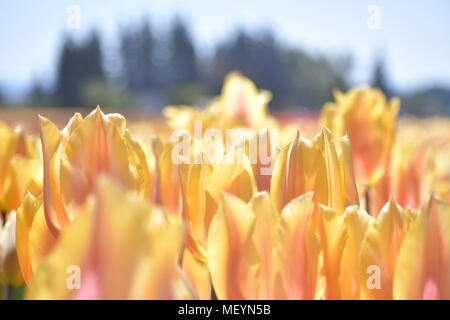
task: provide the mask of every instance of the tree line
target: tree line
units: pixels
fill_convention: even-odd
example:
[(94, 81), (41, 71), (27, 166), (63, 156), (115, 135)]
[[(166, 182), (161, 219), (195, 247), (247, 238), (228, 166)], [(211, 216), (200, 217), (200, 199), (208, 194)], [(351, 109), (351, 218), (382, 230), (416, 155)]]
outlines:
[[(349, 76), (352, 66), (352, 56), (331, 57), (309, 53), (301, 49), (288, 47), (280, 41), (275, 33), (270, 30), (262, 30), (250, 32), (243, 29), (237, 29), (216, 45), (211, 56), (207, 56), (200, 53), (189, 30), (189, 26), (183, 18), (175, 17), (167, 28), (166, 32), (162, 32), (160, 27), (157, 31), (147, 18), (121, 28), (118, 35), (116, 48), (106, 50), (100, 33), (93, 29), (83, 41), (76, 42), (69, 36), (65, 35), (58, 57), (55, 83), (51, 92), (46, 92), (38, 82), (33, 86), (27, 102), (31, 105), (72, 107), (100, 105), (121, 108), (134, 106), (160, 108), (167, 104), (198, 104), (203, 97), (219, 94), (225, 74), (236, 69), (249, 77), (261, 88), (269, 90), (273, 93), (271, 109), (279, 109), (291, 107), (304, 107), (310, 109), (319, 109), (326, 102), (331, 100), (333, 89), (347, 90), (349, 86)], [(383, 60), (378, 58), (371, 76), (372, 85), (379, 87), (389, 96), (395, 95), (386, 77)]]

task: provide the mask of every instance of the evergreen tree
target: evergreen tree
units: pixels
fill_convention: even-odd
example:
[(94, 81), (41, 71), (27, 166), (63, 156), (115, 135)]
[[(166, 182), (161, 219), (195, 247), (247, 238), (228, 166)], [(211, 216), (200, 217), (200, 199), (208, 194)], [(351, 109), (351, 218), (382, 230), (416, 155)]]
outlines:
[(197, 82), (199, 79), (197, 61), (194, 45), (190, 37), (186, 26), (183, 20), (178, 17), (176, 17), (173, 22), (169, 38), (169, 58), (166, 69), (168, 73), (169, 84), (175, 85), (193, 83)]
[(384, 94), (388, 97), (392, 97), (392, 92), (388, 82), (387, 77), (385, 71), (385, 65), (384, 60), (380, 57), (379, 56), (376, 60), (373, 72), (371, 86), (378, 88), (383, 91)]
[(128, 88), (137, 91), (145, 91), (153, 89), (158, 85), (158, 78), (156, 72), (154, 57), (155, 51), (155, 41), (152, 35), (150, 23), (149, 24), (148, 19), (144, 19), (141, 25), (135, 29), (128, 27), (122, 31), (120, 41), (120, 50), (122, 65), (122, 76)]
[(74, 106), (79, 105), (79, 95), (81, 74), (80, 57), (77, 47), (71, 38), (66, 38), (62, 48), (58, 66), (57, 75), (56, 94), (61, 106)]
[(93, 80), (105, 81), (105, 75), (103, 67), (103, 61), (100, 40), (98, 35), (94, 30), (84, 43), (77, 45), (70, 37), (66, 37), (63, 44), (58, 64), (56, 86), (56, 94), (58, 102), (61, 106), (81, 106), (81, 90), (86, 84)]

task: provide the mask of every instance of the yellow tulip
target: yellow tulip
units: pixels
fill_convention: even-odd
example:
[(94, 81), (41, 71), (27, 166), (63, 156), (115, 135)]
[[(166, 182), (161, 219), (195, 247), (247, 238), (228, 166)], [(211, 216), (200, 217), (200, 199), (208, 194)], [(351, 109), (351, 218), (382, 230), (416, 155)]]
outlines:
[(238, 197), (247, 203), (256, 191), (256, 184), (250, 164), (244, 159), (242, 164), (230, 155), (233, 160), (229, 163), (221, 162), (213, 164), (184, 164), (180, 165), (180, 175), (182, 184), (183, 204), (183, 219), (187, 227), (187, 236), (186, 240), (187, 248), (199, 259), (204, 261), (205, 251), (204, 251), (211, 222), (221, 200), (223, 191), (229, 193)]
[(15, 249), (16, 245), (16, 211), (25, 196), (28, 192), (37, 195), (41, 192), (42, 186), (42, 162), (38, 152), (38, 141), (32, 136), (26, 135), (20, 128), (12, 129), (8, 126), (0, 122), (0, 211), (1, 215), (0, 232), (0, 283), (17, 287), (23, 282)]
[[(248, 202), (256, 191), (256, 185), (251, 166), (244, 156), (243, 163), (237, 162), (236, 153), (224, 154), (219, 161), (209, 164), (182, 164), (178, 165), (182, 197), (182, 219), (186, 229), (185, 238), (186, 249), (190, 252), (185, 252), (183, 256), (183, 267), (187, 276), (195, 288), (199, 289), (199, 296), (204, 299), (210, 298), (211, 279), (207, 275), (207, 241), (212, 222), (222, 198), (222, 193), (226, 192)], [(228, 155), (232, 161), (229, 163), (223, 161)]]
[(395, 98), (388, 102), (380, 90), (366, 87), (360, 87), (351, 90), (346, 93), (335, 91), (335, 102), (326, 104), (323, 109), (321, 117), (321, 122), (329, 128), (333, 133), (337, 137), (348, 134), (353, 151), (353, 161), (356, 177), (360, 180), (364, 180), (370, 183), (377, 181), (385, 171), (389, 163), (392, 146), (394, 142), (396, 127), (396, 119), (400, 104), (399, 99)]
[[(319, 238), (314, 229), (312, 219), (313, 202), (311, 193), (295, 198), (284, 207), (281, 213), (280, 220), (280, 226), (278, 229), (277, 248), (279, 259), (279, 272), (277, 272), (276, 281), (274, 285), (274, 297), (278, 299), (315, 299), (319, 272), (319, 256), (321, 249)], [(281, 289), (276, 286), (277, 281), (281, 281)]]
[(395, 267), (393, 283), (393, 298), (398, 299), (450, 299), (450, 205), (432, 195), (422, 209), (420, 213), (412, 223), (404, 238), (403, 243), (397, 258), (397, 263)]
[(256, 290), (255, 275), (256, 277), (256, 250), (252, 241), (252, 235), (254, 228), (255, 217), (252, 211), (245, 202), (236, 197), (225, 194), (217, 212), (212, 220), (207, 241), (207, 263), (212, 277), (212, 281), (216, 294), (219, 299), (236, 299), (241, 300), (254, 298)]
[(271, 93), (267, 91), (259, 91), (251, 80), (236, 72), (232, 72), (227, 75), (224, 81), (224, 85), (220, 96), (216, 100), (212, 102), (211, 108), (220, 110), (219, 113), (221, 118), (228, 122), (228, 127), (237, 126), (243, 126), (253, 128), (267, 128), (272, 126), (274, 120), (268, 115), (268, 103), (271, 99)]
[(277, 295), (275, 287), (275, 279), (278, 267), (277, 247), (278, 235), (278, 227), (280, 223), (280, 217), (273, 204), (269, 194), (266, 192), (261, 192), (254, 195), (249, 204), (255, 216), (255, 224), (252, 237), (258, 257), (259, 263), (259, 284), (256, 295), (256, 299), (274, 299)]
[(42, 206), (42, 196), (36, 198), (32, 195), (28, 194), (19, 208), (17, 213), (16, 230), (16, 249), (21, 272), (27, 286), (31, 280), (36, 268), (43, 259), (52, 251), (57, 239), (50, 231), (45, 219), (44, 210)]
[[(41, 135), (44, 163), (44, 194), (43, 203), (46, 220), (50, 230), (56, 236), (60, 229), (69, 223), (72, 218), (67, 215), (67, 206), (79, 204), (83, 202), (95, 186), (96, 179), (99, 174), (106, 174), (113, 178), (127, 188), (146, 194), (150, 194), (149, 185), (145, 183), (150, 173), (144, 171), (147, 167), (145, 158), (139, 144), (132, 140), (126, 128), (125, 118), (117, 114), (104, 115), (99, 107), (84, 119), (78, 113), (73, 117), (62, 132), (50, 121), (41, 116)], [(136, 156), (137, 152), (141, 156)]]
[(348, 206), (342, 217), (347, 232), (348, 238), (344, 249), (342, 253), (340, 281), (340, 299), (355, 300), (360, 298), (360, 294), (361, 286), (359, 274), (362, 244), (367, 232), (374, 220), (366, 211), (357, 206)]
[(157, 166), (158, 180), (158, 194), (159, 198), (155, 201), (161, 204), (165, 209), (168, 215), (171, 220), (181, 218), (182, 208), (181, 182), (180, 180), (179, 165), (173, 162), (172, 155), (174, 144), (169, 142), (161, 146), (161, 150), (157, 156), (158, 168)]
[(15, 248), (16, 244), (15, 236), (16, 218), (16, 212), (12, 211), (9, 216), (6, 222), (3, 221), (3, 218), (0, 218), (0, 283), (6, 284), (15, 287), (19, 286), (23, 281), (20, 271), (19, 267)]
[(207, 248), (207, 264), (211, 274), (214, 291), (219, 299), (314, 299), (316, 295), (319, 267), (319, 260), (321, 249), (318, 236), (314, 229), (312, 218), (313, 207), (312, 194), (307, 194), (294, 199), (284, 207), (281, 213), (276, 210), (268, 193), (263, 192), (255, 194), (248, 204), (236, 197), (225, 193), (223, 199), (216, 214), (213, 218), (208, 236)]
[(18, 208), (20, 204), (27, 192), (37, 195), (41, 192), (42, 186), (42, 175), (41, 171), (42, 165), (42, 161), (39, 154), (38, 145), (38, 141), (32, 136), (28, 136), (19, 128), (13, 129), (0, 121), (0, 211), (7, 213)]
[(271, 195), (277, 209), (280, 210), (292, 199), (308, 192), (314, 192), (315, 201), (335, 209), (338, 214), (342, 214), (347, 206), (360, 204), (353, 173), (353, 168), (350, 159), (351, 151), (348, 139), (344, 136), (337, 141), (341, 149), (337, 150), (329, 129), (323, 128), (320, 134), (310, 140), (297, 135), (296, 139), (290, 144), (282, 149), (275, 163), (271, 183)]
[(339, 280), (340, 280), (343, 255), (348, 238), (348, 231), (342, 217), (334, 210), (328, 207), (319, 204), (319, 219), (318, 226), (319, 234), (323, 255), (323, 271), (325, 279), (325, 287), (324, 298), (334, 300), (341, 298), (341, 289)]
[[(184, 279), (177, 263), (181, 248), (181, 231), (179, 227), (168, 224), (162, 212), (136, 196), (133, 192), (126, 192), (109, 179), (101, 177), (97, 185), (97, 191), (71, 225), (62, 230), (59, 241), (52, 252), (39, 266), (26, 294), (27, 299), (173, 299), (193, 297), (193, 292)], [(74, 281), (76, 275), (81, 278)]]
[[(369, 228), (363, 241), (361, 248), (360, 274), (361, 284), (361, 299), (392, 299), (393, 278), (397, 261), (397, 257), (409, 226), (414, 217), (412, 213), (405, 210), (395, 203), (392, 197), (378, 215)], [(370, 284), (371, 279), (370, 276), (376, 271), (380, 271), (379, 287)]]
[(230, 72), (225, 79), (223, 88), (220, 96), (213, 100), (206, 110), (202, 110), (194, 107), (186, 106), (174, 106), (166, 107), (163, 112), (170, 126), (174, 129), (185, 129), (192, 133), (194, 129), (194, 121), (200, 121), (205, 129), (212, 128), (222, 130), (236, 127), (259, 128), (265, 129), (277, 127), (277, 123), (275, 119), (268, 114), (268, 103), (271, 99), (271, 93), (263, 90), (258, 90), (253, 82), (249, 79), (236, 72)]
[(17, 239), (22, 243), (18, 247), (19, 263), (28, 283), (31, 279), (34, 271), (43, 258), (50, 253), (54, 242), (61, 230), (70, 224), (77, 216), (95, 187), (99, 175), (106, 175), (125, 188), (136, 193), (150, 201), (152, 192), (152, 177), (147, 160), (147, 156), (137, 141), (131, 138), (126, 128), (125, 118), (117, 114), (104, 115), (99, 108), (83, 119), (80, 114), (75, 114), (65, 128), (61, 131), (50, 121), (41, 116), (41, 136), (44, 166), (43, 193), (42, 198), (36, 199), (31, 196), (26, 200), (18, 212)]

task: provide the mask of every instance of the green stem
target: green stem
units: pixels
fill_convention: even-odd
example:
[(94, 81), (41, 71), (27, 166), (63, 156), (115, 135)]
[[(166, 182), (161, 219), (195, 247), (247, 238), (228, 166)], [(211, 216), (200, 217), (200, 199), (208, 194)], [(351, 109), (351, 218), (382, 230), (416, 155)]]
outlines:
[(366, 210), (369, 215), (371, 215), (370, 206), (370, 190), (368, 186), (367, 186), (365, 194), (365, 200)]

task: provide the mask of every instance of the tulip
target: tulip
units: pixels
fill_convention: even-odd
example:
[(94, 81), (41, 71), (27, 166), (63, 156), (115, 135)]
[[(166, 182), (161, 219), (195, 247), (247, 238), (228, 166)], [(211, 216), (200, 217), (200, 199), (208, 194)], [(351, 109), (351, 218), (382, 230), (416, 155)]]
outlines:
[[(361, 246), (360, 276), (361, 282), (361, 299), (392, 299), (393, 295), (393, 280), (397, 258), (407, 231), (411, 222), (415, 216), (411, 211), (406, 211), (401, 207), (391, 198), (378, 215), (369, 228)], [(380, 270), (379, 288), (374, 288), (370, 285), (371, 266), (375, 266), (376, 270)]]
[[(98, 108), (83, 119), (80, 114), (75, 114), (65, 128), (61, 131), (50, 121), (40, 116), (41, 129), (40, 127), (44, 165), (43, 194), (40, 200), (29, 197), (18, 212), (17, 237), (21, 243), (18, 247), (18, 256), (20, 265), (28, 283), (36, 267), (49, 252), (61, 230), (68, 226), (76, 217), (94, 189), (99, 175), (106, 175), (128, 190), (132, 190), (150, 201), (152, 191), (150, 166), (148, 164), (146, 154), (137, 141), (132, 139), (126, 129), (125, 119), (121, 116), (116, 114), (105, 115)], [(41, 219), (41, 211), (45, 219), (45, 224)], [(42, 204), (42, 211), (36, 201)]]
[(16, 252), (15, 248), (16, 244), (15, 236), (16, 218), (16, 212), (12, 211), (10, 214), (6, 223), (3, 223), (2, 219), (0, 219), (0, 282), (11, 286), (16, 287), (20, 285), (23, 281), (18, 264)]
[(359, 201), (350, 158), (351, 152), (349, 141), (345, 136), (339, 139), (340, 150), (337, 150), (329, 129), (323, 128), (320, 134), (311, 140), (303, 138), (298, 133), (295, 140), (290, 144), (282, 149), (279, 154), (274, 166), (271, 183), (271, 195), (278, 211), (291, 200), (305, 193), (313, 191), (316, 202), (333, 208), (340, 216), (348, 205), (358, 205)]
[(249, 204), (250, 207), (255, 217), (253, 234), (252, 234), (254, 246), (258, 255), (259, 265), (259, 287), (256, 293), (256, 298), (261, 299), (274, 299), (277, 295), (275, 287), (277, 271), (278, 269), (277, 245), (280, 220), (279, 214), (276, 210), (268, 193), (266, 192), (259, 192), (254, 195)]
[(393, 284), (393, 297), (396, 299), (443, 299), (448, 300), (450, 297), (450, 205), (432, 194), (425, 204), (421, 211), (412, 223), (409, 229), (404, 237), (402, 246), (398, 254), (394, 275)]
[(211, 109), (220, 109), (220, 117), (229, 123), (229, 126), (243, 126), (253, 128), (268, 128), (272, 126), (274, 121), (268, 114), (268, 103), (271, 99), (271, 93), (267, 91), (259, 91), (251, 80), (236, 72), (232, 72), (226, 76), (221, 94), (219, 98), (212, 102)]
[(214, 291), (219, 299), (314, 299), (316, 295), (319, 266), (319, 257), (321, 250), (318, 236), (314, 229), (312, 218), (313, 203), (311, 194), (307, 194), (294, 199), (284, 207), (280, 214), (276, 209), (268, 193), (261, 192), (254, 195), (248, 204), (236, 197), (228, 194), (224, 194), (218, 210), (212, 221), (208, 236), (207, 249), (207, 263), (211, 274)]
[(41, 192), (42, 186), (42, 173), (41, 175), (42, 162), (39, 156), (38, 147), (38, 141), (32, 136), (27, 136), (20, 128), (12, 129), (6, 125), (0, 122), (0, 141), (2, 142), (0, 146), (0, 211), (7, 213), (18, 208), (20, 204), (28, 191), (37, 196)]
[(254, 280), (256, 275), (256, 252), (252, 240), (252, 235), (254, 228), (255, 217), (251, 209), (239, 198), (224, 194), (223, 199), (216, 214), (212, 220), (207, 241), (207, 255), (208, 267), (212, 277), (212, 281), (216, 294), (219, 299), (236, 299), (241, 300), (255, 298), (256, 284)]
[(340, 298), (347, 300), (356, 300), (360, 298), (361, 283), (359, 275), (362, 243), (374, 220), (367, 212), (358, 206), (349, 206), (346, 209), (342, 217), (343, 223), (347, 232), (348, 238), (344, 249), (342, 253), (341, 267), (340, 268), (341, 272), (339, 280), (340, 282)]
[[(217, 162), (198, 164), (179, 164), (179, 173), (182, 193), (182, 217), (183, 223), (186, 228), (185, 240), (187, 251), (183, 256), (183, 267), (187, 276), (195, 288), (199, 289), (199, 296), (204, 299), (211, 297), (211, 279), (207, 276), (208, 262), (206, 248), (212, 221), (214, 217), (222, 199), (222, 193), (226, 192), (248, 202), (256, 191), (256, 184), (252, 169), (244, 153), (243, 164), (238, 160), (236, 152), (229, 154), (223, 154)], [(226, 160), (228, 156), (231, 160), (228, 164)]]
[(318, 229), (319, 236), (323, 253), (323, 272), (325, 279), (325, 283), (324, 298), (332, 300), (341, 299), (341, 290), (339, 281), (342, 269), (341, 270), (344, 250), (348, 239), (348, 232), (343, 219), (336, 211), (329, 207), (319, 205), (318, 210), (319, 214)]
[(28, 194), (19, 208), (17, 213), (16, 224), (16, 247), (19, 265), (24, 280), (27, 285), (30, 283), (36, 268), (42, 260), (51, 253), (57, 239), (50, 231), (45, 219), (44, 210), (42, 203), (42, 196), (36, 198), (32, 195)]
[(279, 271), (275, 279), (281, 281), (282, 287), (278, 289), (275, 281), (274, 287), (275, 293), (274, 297), (280, 299), (315, 299), (318, 295), (317, 291), (319, 272), (319, 256), (321, 249), (319, 238), (314, 229), (312, 219), (313, 201), (311, 192), (296, 198), (284, 207), (281, 213), (277, 241), (277, 249), (279, 257)]
[(395, 136), (396, 123), (396, 119), (400, 103), (399, 99), (395, 98), (388, 101), (380, 90), (366, 87), (361, 87), (350, 90), (346, 93), (335, 91), (335, 102), (326, 104), (323, 109), (321, 117), (321, 122), (331, 130), (336, 137), (348, 134), (353, 151), (353, 162), (357, 179), (371, 184), (377, 181), (387, 169)]
[(37, 140), (31, 136), (27, 136), (20, 128), (12, 129), (6, 125), (0, 122), (0, 209), (1, 214), (0, 221), (0, 283), (8, 286), (17, 287), (21, 285), (23, 281), (15, 248), (16, 246), (16, 211), (27, 193), (31, 193), (37, 195), (41, 192), (42, 186), (42, 173), (41, 175), (42, 162), (38, 154)]
[(206, 243), (211, 221), (219, 205), (222, 196), (222, 192), (226, 192), (236, 196), (246, 202), (248, 202), (256, 191), (256, 184), (250, 164), (244, 159), (242, 165), (234, 157), (232, 153), (231, 158), (234, 160), (229, 163), (222, 162), (214, 164), (184, 164), (180, 166), (180, 177), (182, 183), (183, 205), (183, 219), (187, 226), (187, 246), (198, 259), (204, 260), (205, 252), (204, 250)]
[(158, 189), (158, 193), (159, 199), (156, 199), (156, 202), (161, 204), (165, 209), (168, 216), (171, 220), (181, 219), (182, 207), (181, 182), (180, 180), (179, 165), (173, 162), (172, 156), (174, 144), (169, 142), (162, 145), (159, 153), (156, 158), (157, 159)]
[(47, 223), (52, 233), (56, 235), (60, 228), (68, 224), (71, 218), (67, 215), (66, 206), (72, 203), (75, 205), (83, 202), (94, 187), (97, 176), (102, 173), (109, 175), (126, 187), (147, 194), (151, 193), (142, 187), (150, 187), (145, 183), (150, 173), (145, 172), (146, 166), (145, 159), (140, 149), (140, 145), (131, 139), (127, 130), (125, 120), (122, 116), (116, 114), (104, 115), (98, 108), (84, 119), (78, 113), (71, 119), (65, 129), (61, 132), (48, 120), (41, 116), (41, 135), (44, 163), (44, 194), (43, 205)]
[[(176, 299), (193, 297), (193, 293), (182, 275), (177, 263), (181, 248), (181, 228), (168, 224), (161, 210), (148, 204), (131, 192), (126, 192), (108, 178), (100, 177), (95, 194), (70, 225), (61, 232), (60, 239), (52, 252), (39, 266), (26, 293), (26, 299)], [(75, 277), (79, 275), (80, 279), (75, 281)], [(72, 275), (71, 270), (78, 271)]]
[(253, 82), (249, 79), (236, 72), (231, 72), (225, 79), (223, 88), (219, 97), (212, 101), (206, 110), (202, 110), (188, 106), (171, 106), (164, 109), (163, 112), (170, 126), (174, 129), (184, 129), (193, 132), (194, 128), (194, 121), (200, 121), (205, 129), (212, 128), (224, 131), (229, 128), (237, 127), (258, 128), (264, 129), (277, 127), (277, 123), (274, 118), (269, 115), (268, 110), (268, 103), (271, 99), (271, 93), (267, 91), (258, 90)]

